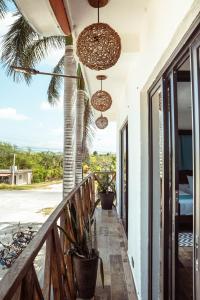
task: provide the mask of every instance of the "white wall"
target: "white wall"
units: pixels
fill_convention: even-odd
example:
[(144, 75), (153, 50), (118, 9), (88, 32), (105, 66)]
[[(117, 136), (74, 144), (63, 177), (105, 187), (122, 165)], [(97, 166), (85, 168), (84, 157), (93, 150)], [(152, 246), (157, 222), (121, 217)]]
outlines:
[(16, 185), (22, 185), (31, 184), (32, 174), (31, 172), (26, 172), (28, 173), (19, 173), (15, 174), (16, 180)]
[[(162, 0), (153, 0), (148, 2), (145, 16), (140, 26), (141, 50), (136, 59), (134, 67), (128, 75), (123, 101), (118, 110), (118, 131), (117, 135), (119, 140), (119, 131), (124, 121), (128, 115), (129, 133), (129, 233), (128, 250), (129, 258), (133, 257), (135, 265), (133, 271), (136, 287), (138, 295), (138, 299), (146, 300), (148, 289), (148, 121), (147, 90), (152, 84), (156, 76), (164, 65), (200, 10), (200, 1), (184, 0), (170, 0), (166, 1)], [(120, 189), (118, 186), (118, 200), (120, 193)], [(118, 167), (120, 154), (118, 151)]]

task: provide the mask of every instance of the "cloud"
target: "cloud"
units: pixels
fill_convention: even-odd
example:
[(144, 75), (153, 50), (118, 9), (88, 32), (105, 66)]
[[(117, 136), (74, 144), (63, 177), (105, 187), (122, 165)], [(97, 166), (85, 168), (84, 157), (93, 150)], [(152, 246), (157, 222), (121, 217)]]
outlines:
[(63, 98), (61, 97), (59, 101), (56, 103), (58, 104), (52, 105), (47, 101), (48, 100), (41, 102), (40, 107), (41, 110), (46, 110), (44, 111), (51, 110), (56, 110), (54, 109), (58, 110), (62, 110), (63, 108)]
[(9, 108), (0, 108), (0, 119), (6, 119), (11, 120), (22, 121), (30, 119), (28, 116), (18, 113), (17, 113), (16, 109), (8, 107)]

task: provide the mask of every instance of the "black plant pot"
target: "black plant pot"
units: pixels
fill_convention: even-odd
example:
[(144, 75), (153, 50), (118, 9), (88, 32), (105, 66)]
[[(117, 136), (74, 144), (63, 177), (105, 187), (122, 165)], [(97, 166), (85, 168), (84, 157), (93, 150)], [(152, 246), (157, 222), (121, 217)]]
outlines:
[(98, 255), (94, 254), (96, 255), (93, 258), (89, 259), (85, 258), (81, 258), (75, 255), (73, 257), (74, 273), (75, 271), (76, 282), (78, 291), (78, 295), (80, 298), (87, 299), (94, 297), (95, 293), (97, 275), (98, 263)]
[(115, 193), (113, 192), (99, 192), (99, 195), (101, 202), (102, 209), (107, 210), (112, 210), (114, 198), (115, 197)]

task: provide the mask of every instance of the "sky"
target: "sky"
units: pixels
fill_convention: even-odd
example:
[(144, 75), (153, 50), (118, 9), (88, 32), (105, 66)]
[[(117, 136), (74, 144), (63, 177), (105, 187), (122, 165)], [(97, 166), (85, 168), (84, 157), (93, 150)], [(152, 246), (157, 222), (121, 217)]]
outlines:
[[(51, 77), (38, 75), (33, 77), (32, 83), (28, 86), (25, 82), (15, 83), (10, 76), (9, 78), (0, 62), (0, 141), (7, 142), (18, 146), (27, 148), (28, 147), (38, 150), (42, 149), (43, 150), (62, 151), (63, 147), (63, 105), (62, 90), (58, 105), (53, 107), (48, 104), (47, 97), (47, 90), (50, 78)], [(116, 126), (115, 122), (110, 122), (107, 128), (103, 130), (96, 129), (95, 136), (91, 150), (91, 151), (106, 152), (116, 152), (116, 141), (114, 137), (116, 136)], [(51, 54), (41, 64), (37, 66), (37, 69), (43, 71), (51, 71), (63, 53), (63, 50), (52, 50)], [(12, 14), (8, 13), (4, 19), (5, 20), (0, 20), (0, 55), (1, 53), (1, 43), (2, 37), (8, 29), (13, 20)]]

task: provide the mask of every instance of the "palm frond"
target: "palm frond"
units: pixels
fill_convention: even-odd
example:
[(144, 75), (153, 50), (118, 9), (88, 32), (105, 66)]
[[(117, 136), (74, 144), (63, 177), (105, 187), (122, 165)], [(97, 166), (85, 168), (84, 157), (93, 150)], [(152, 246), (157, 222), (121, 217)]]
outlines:
[(5, 14), (7, 11), (7, 6), (5, 0), (0, 0), (0, 18), (3, 18)]
[[(63, 78), (58, 76), (53, 75), (51, 78), (48, 88), (47, 95), (48, 95), (48, 99), (49, 103), (53, 105), (56, 104), (60, 96), (60, 91), (61, 85), (63, 82)], [(54, 73), (63, 73), (64, 67), (64, 56), (62, 56), (60, 60), (58, 62), (56, 66), (54, 67), (53, 72)]]
[(50, 54), (53, 49), (55, 50), (58, 49), (63, 49), (63, 53), (64, 51), (65, 43), (65, 39), (67, 39), (63, 36), (50, 36), (48, 37), (43, 37), (36, 40), (26, 47), (25, 52), (23, 63), (24, 66), (32, 67), (37, 64), (39, 63)]
[(43, 59), (48, 56), (53, 49), (58, 49), (63, 48), (63, 52), (66, 44), (70, 42), (68, 37), (62, 36), (58, 36), (42, 37), (32, 29), (32, 28), (25, 19), (20, 13), (21, 12), (17, 12), (12, 15), (16, 18), (15, 19), (8, 32), (4, 35), (3, 39), (2, 48), (2, 56), (3, 66), (7, 68), (7, 73), (9, 76), (13, 76), (14, 81), (20, 81), (21, 79), (25, 79), (27, 83), (30, 83), (31, 75), (27, 74), (18, 73), (13, 70), (12, 65), (21, 66), (29, 68), (33, 68)]
[(89, 151), (89, 147), (91, 146), (94, 136), (95, 130), (94, 116), (92, 108), (90, 102), (88, 98), (85, 98), (85, 103), (84, 118), (83, 137), (82, 147), (83, 149), (83, 155), (86, 157)]
[(84, 79), (82, 73), (80, 64), (78, 64), (77, 72), (77, 76), (81, 78), (79, 79), (77, 79), (77, 89), (80, 90), (85, 90), (85, 84)]
[[(20, 66), (27, 66), (23, 64), (25, 56), (26, 50), (35, 40), (39, 39), (39, 35), (34, 31), (25, 19), (20, 13), (21, 12), (17, 12), (13, 14), (15, 20), (6, 34), (4, 35), (2, 43), (2, 54), (1, 58), (2, 58), (3, 65), (6, 69), (8, 75), (13, 77), (14, 81), (20, 81), (21, 79), (25, 79), (27, 83), (30, 83), (31, 77), (30, 75), (15, 72), (11, 66), (13, 65)], [(27, 67), (33, 67), (33, 65)]]

